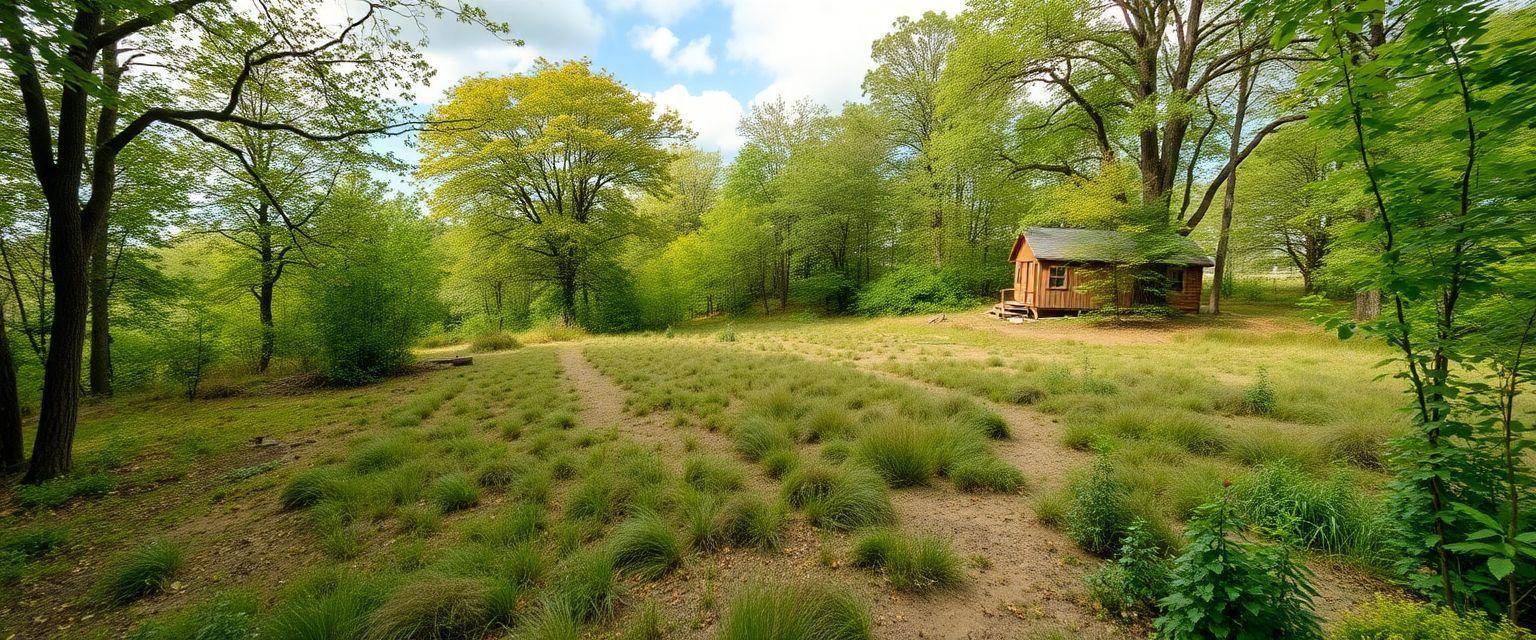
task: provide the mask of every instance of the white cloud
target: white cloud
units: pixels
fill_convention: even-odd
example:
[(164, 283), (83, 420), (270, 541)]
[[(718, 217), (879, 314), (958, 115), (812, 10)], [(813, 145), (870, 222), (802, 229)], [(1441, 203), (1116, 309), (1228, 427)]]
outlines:
[(679, 50), (678, 46), (680, 39), (667, 27), (636, 27), (632, 33), (632, 39), (635, 46), (649, 54), (651, 58), (673, 73), (712, 73), (715, 68), (715, 62), (708, 50), (713, 37), (707, 35), (690, 41)]
[[(484, 5), (491, 20), (508, 23), (511, 31), (506, 37), (499, 37), (478, 26), (461, 23), (450, 16), (426, 22), (425, 29), (430, 41), (425, 51), (426, 59), (437, 71), (430, 85), (416, 87), (416, 97), (421, 102), (434, 102), (442, 98), (445, 90), (465, 77), (481, 73), (494, 74), (516, 73), (526, 70), (539, 56), (554, 59), (579, 58), (595, 51), (605, 31), (604, 23), (584, 0), (508, 0)], [(519, 48), (507, 40), (519, 38), (526, 43)]]
[(956, 13), (964, 9), (964, 0), (842, 0), (834, 3), (821, 0), (781, 0), (774, 2), (747, 0), (725, 0), (731, 11), (731, 37), (726, 45), (727, 57), (760, 66), (771, 78), (770, 84), (753, 98), (753, 103), (781, 96), (790, 100), (806, 96), (833, 107), (859, 97), (863, 76), (871, 66), (870, 49), (872, 42), (889, 31), (895, 19), (903, 15), (916, 17), (929, 10)]
[(698, 95), (692, 94), (683, 84), (676, 84), (666, 89), (655, 93), (640, 93), (642, 97), (654, 102), (659, 110), (670, 109), (676, 111), (683, 120), (699, 134), (695, 142), (701, 148), (720, 151), (728, 157), (733, 156), (744, 142), (737, 130), (737, 125), (744, 113), (743, 105), (728, 92), (719, 90), (703, 90)]
[(614, 11), (637, 11), (664, 25), (668, 25), (696, 9), (702, 4), (702, 0), (608, 0), (607, 4), (608, 8)]

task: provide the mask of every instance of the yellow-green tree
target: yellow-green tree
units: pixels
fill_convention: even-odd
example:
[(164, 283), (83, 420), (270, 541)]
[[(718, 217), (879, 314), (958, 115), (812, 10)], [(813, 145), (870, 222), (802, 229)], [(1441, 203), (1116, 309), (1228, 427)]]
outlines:
[(613, 258), (623, 239), (636, 233), (643, 223), (629, 196), (636, 193), (663, 194), (667, 189), (673, 145), (693, 137), (674, 112), (657, 113), (653, 104), (639, 97), (606, 73), (593, 71), (587, 61), (539, 62), (527, 74), (493, 78), (472, 78), (455, 87), (448, 101), (434, 110), (433, 119), (463, 124), (423, 132), (421, 176), (436, 182), (430, 203), (435, 215), (455, 224), (467, 224), (513, 249), (511, 267), (521, 279), (557, 294), (562, 323), (575, 324), (578, 295), (595, 269)]

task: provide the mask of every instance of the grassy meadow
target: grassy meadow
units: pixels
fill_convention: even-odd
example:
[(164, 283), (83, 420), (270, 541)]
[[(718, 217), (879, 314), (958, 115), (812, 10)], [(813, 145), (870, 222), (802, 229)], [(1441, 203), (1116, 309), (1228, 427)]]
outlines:
[(471, 367), (425, 368), (360, 389), (310, 389), (259, 381), (216, 399), (132, 396), (86, 406), (80, 423), (79, 474), (37, 487), (5, 486), (0, 498), (0, 637), (137, 638), (677, 638), (1144, 637), (1150, 621), (1123, 595), (1101, 559), (1131, 532), (1149, 548), (1175, 549), (1191, 511), (1230, 485), (1234, 504), (1257, 537), (1301, 548), (1319, 589), (1318, 610), (1331, 623), (1387, 587), (1380, 538), (1384, 442), (1401, 428), (1395, 382), (1374, 379), (1381, 347), (1322, 335), (1287, 305), (1250, 303), (1221, 316), (1117, 325), (1072, 318), (1011, 325), (971, 312), (933, 318), (703, 321), (663, 333), (614, 337), (560, 336), (541, 344), (434, 345), (431, 353), (475, 353)]

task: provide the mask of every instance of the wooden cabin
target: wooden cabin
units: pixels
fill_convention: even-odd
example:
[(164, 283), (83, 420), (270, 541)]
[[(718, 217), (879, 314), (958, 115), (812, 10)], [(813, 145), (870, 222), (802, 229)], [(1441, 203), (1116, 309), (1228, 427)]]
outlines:
[(1145, 278), (1129, 278), (1134, 282), (1117, 293), (1120, 305), (1145, 304), (1163, 304), (1188, 313), (1199, 313), (1202, 297), (1203, 269), (1215, 264), (1192, 239), (1178, 235), (1158, 236), (1133, 235), (1116, 231), (1057, 228), (1028, 228), (1017, 238), (1009, 258), (1015, 268), (1014, 287), (1000, 291), (1000, 300), (990, 313), (1005, 318), (1009, 317), (1075, 314), (1102, 306), (1083, 286), (1112, 266), (1145, 260), (1147, 254), (1159, 255), (1148, 269), (1156, 271)]

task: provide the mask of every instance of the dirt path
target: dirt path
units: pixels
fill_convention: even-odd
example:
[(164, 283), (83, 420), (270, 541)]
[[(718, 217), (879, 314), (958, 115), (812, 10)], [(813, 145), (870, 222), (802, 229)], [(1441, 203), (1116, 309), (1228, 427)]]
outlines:
[[(802, 578), (842, 581), (867, 594), (872, 604), (878, 637), (998, 639), (1040, 636), (1062, 631), (1081, 638), (1119, 638), (1133, 635), (1130, 630), (1100, 620), (1083, 606), (1082, 577), (1094, 564), (1060, 534), (1036, 523), (1024, 496), (1007, 494), (964, 494), (941, 482), (932, 487), (892, 491), (900, 526), (907, 531), (933, 533), (951, 541), (957, 551), (971, 562), (967, 584), (951, 591), (919, 595), (892, 591), (880, 577), (848, 567), (832, 568), (814, 560), (830, 551), (838, 564), (846, 558), (851, 536), (818, 533), (796, 518), (782, 554), (758, 554), (749, 560), (735, 552), (696, 559), (704, 568), (693, 566), (644, 591), (658, 593), (681, 618), (700, 621), (705, 592), (718, 583), (738, 584), (754, 576), (798, 575)], [(583, 422), (594, 425), (615, 424), (624, 436), (656, 447), (667, 459), (685, 456), (679, 443), (686, 437), (695, 438), (702, 452), (732, 457), (732, 443), (727, 436), (694, 428), (669, 428), (657, 416), (635, 417), (624, 413), (624, 390), (595, 368), (574, 345), (560, 352), (565, 375), (583, 397)], [(1056, 456), (1037, 452), (1040, 440), (1025, 428), (997, 452), (1041, 481), (1051, 481), (1067, 466)], [(778, 493), (778, 483), (764, 475), (758, 465), (750, 465), (749, 488), (772, 497)], [(1023, 415), (1005, 415), (1011, 423), (1026, 424)], [(702, 633), (710, 625), (697, 623), (693, 630)]]

